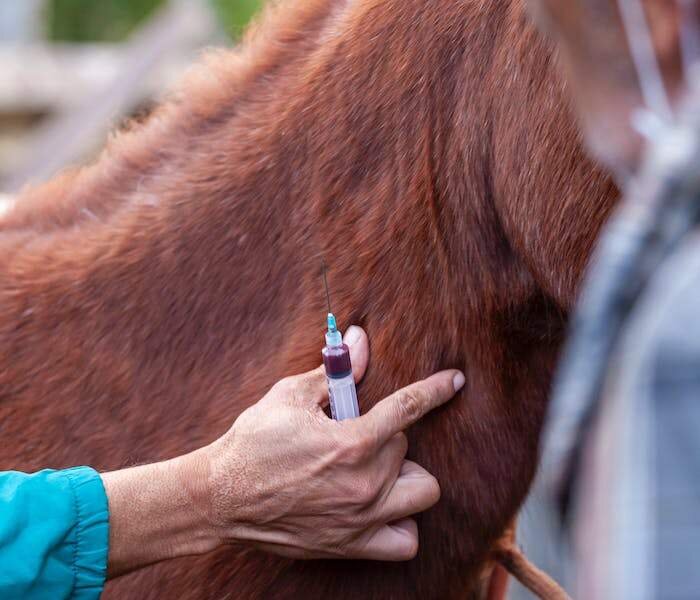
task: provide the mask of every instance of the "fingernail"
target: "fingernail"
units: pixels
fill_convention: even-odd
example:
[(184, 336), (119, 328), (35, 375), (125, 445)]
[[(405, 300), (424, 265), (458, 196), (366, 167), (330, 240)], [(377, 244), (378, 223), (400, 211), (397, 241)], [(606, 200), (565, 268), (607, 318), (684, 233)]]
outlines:
[(460, 372), (459, 372), (454, 376), (453, 380), (453, 384), (455, 392), (457, 392), (462, 389), (465, 384), (466, 380), (464, 374)]
[(355, 344), (360, 340), (361, 336), (361, 329), (356, 326), (350, 326), (346, 332), (343, 339), (344, 343), (349, 346), (353, 346)]

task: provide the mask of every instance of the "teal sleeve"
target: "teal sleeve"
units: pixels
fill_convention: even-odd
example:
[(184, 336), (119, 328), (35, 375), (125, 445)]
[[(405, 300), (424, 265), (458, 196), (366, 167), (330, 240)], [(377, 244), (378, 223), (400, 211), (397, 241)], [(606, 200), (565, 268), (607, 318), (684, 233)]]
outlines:
[(106, 575), (109, 526), (107, 498), (101, 478), (97, 472), (86, 466), (60, 471), (45, 470), (31, 475), (17, 472), (0, 472), (0, 598), (36, 600), (54, 599), (89, 600), (100, 598)]

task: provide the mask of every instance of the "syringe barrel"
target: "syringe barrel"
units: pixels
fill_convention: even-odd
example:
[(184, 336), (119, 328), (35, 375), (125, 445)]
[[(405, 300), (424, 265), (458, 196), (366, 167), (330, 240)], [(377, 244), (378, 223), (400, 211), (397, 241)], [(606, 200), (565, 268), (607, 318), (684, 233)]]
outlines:
[(351, 365), (348, 345), (342, 344), (338, 346), (326, 346), (323, 350), (323, 358), (329, 389), (331, 411), (332, 417), (336, 420), (341, 420), (359, 417), (359, 407), (354, 379)]
[(340, 421), (359, 417), (359, 407), (358, 403), (355, 383), (352, 373), (347, 376), (339, 379), (328, 377), (331, 412), (333, 419)]

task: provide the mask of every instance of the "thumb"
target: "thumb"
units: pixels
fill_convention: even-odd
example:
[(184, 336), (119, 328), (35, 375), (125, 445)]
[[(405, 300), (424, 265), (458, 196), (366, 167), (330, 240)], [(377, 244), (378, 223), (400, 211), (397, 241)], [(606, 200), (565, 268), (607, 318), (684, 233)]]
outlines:
[(367, 334), (363, 329), (357, 326), (350, 326), (346, 332), (343, 339), (344, 343), (349, 347), (353, 374), (355, 382), (359, 382), (363, 377), (366, 371), (369, 360), (369, 343)]

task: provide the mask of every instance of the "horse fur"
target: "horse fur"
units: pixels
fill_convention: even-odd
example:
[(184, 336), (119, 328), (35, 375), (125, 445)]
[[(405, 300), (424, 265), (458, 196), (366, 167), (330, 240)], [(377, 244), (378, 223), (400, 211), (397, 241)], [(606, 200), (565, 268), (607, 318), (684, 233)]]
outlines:
[(212, 52), (147, 120), (116, 134), (96, 163), (24, 192), (0, 224), (0, 468), (28, 470), (88, 464), (102, 471), (172, 457), (212, 441), (279, 378), (318, 366), (325, 310), (320, 273), (321, 256), (328, 262), (334, 309), (344, 325), (359, 324), (369, 332), (373, 359), (359, 391), (363, 411), (397, 388), (447, 366), (464, 369), (468, 384), (455, 400), (409, 430), (409, 456), (438, 477), (443, 491), (439, 504), (419, 518), (421, 548), (417, 559), (401, 565), (359, 562), (293, 562), (238, 548), (162, 564), (108, 584), (105, 598), (476, 598), (491, 548), (518, 511), (533, 477), (547, 394), (568, 311), (597, 232), (618, 195), (610, 179), (585, 158), (551, 49), (532, 27), (520, 0), (306, 0), (279, 2), (269, 8), (238, 49)]

